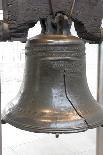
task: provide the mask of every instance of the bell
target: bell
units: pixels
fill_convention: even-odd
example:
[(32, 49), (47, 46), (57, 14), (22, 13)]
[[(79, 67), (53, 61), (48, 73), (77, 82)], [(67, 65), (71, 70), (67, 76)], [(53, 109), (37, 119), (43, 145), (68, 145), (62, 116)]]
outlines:
[(84, 42), (80, 39), (76, 37), (69, 35), (60, 35), (56, 34), (56, 35), (41, 34), (29, 40), (28, 41), (26, 47), (26, 63), (24, 79), (20, 90), (16, 98), (11, 101), (8, 106), (4, 111), (2, 116), (2, 120), (18, 128), (29, 131), (41, 133), (52, 133), (56, 134), (63, 133), (71, 133), (85, 131), (88, 129), (94, 128), (103, 125), (103, 109), (94, 99), (89, 90), (86, 77), (86, 70), (85, 47)]

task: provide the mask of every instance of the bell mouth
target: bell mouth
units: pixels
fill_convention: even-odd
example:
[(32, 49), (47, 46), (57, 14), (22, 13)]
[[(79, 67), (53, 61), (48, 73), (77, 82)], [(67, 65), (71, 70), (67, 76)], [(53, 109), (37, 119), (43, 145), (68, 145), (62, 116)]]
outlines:
[[(9, 114), (10, 115), (6, 115), (5, 119), (4, 117), (5, 122), (6, 122), (12, 125), (13, 126), (21, 129), (24, 130), (31, 132), (40, 133), (49, 133), (56, 134), (56, 133), (60, 134), (64, 133), (64, 134), (68, 133), (72, 133), (83, 132), (87, 130), (88, 129), (87, 125), (84, 121), (84, 120), (79, 117), (77, 116), (79, 115), (75, 115), (75, 119), (70, 122), (71, 121), (67, 119), (67, 117), (62, 116), (58, 116), (59, 119), (56, 118), (58, 117), (51, 117), (51, 119), (41, 117), (40, 119), (36, 119), (34, 120), (27, 117), (28, 118), (22, 119), (24, 118), (20, 119), (21, 118), (14, 119), (12, 118), (15, 118), (15, 115), (13, 116)], [(40, 115), (42, 115), (41, 113)], [(74, 115), (73, 116), (74, 118)]]
[(5, 114), (4, 115), (2, 118), (6, 123), (8, 123), (17, 128), (31, 132), (38, 133), (44, 133), (61, 134), (65, 134), (82, 132), (87, 131), (85, 130), (96, 128), (103, 125), (103, 119), (101, 119), (103, 116), (101, 109), (97, 110), (96, 114), (88, 114), (88, 118), (87, 116), (86, 119), (80, 117), (75, 111), (71, 112), (55, 113), (56, 112), (39, 112), (39, 114), (36, 113), (35, 115), (31, 114), (27, 112), (22, 112), (15, 113), (17, 110), (11, 113)]

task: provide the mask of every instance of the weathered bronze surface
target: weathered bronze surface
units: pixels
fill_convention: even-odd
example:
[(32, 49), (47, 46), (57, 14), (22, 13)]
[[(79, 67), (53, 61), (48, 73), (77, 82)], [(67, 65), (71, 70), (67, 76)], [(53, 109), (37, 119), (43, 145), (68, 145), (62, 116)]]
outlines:
[(14, 126), (21, 129), (34, 132), (53, 133), (57, 134), (62, 133), (68, 133), (79, 132), (84, 131), (88, 129), (97, 127), (103, 124), (103, 109), (100, 105), (96, 103), (89, 90), (86, 77), (85, 47), (84, 42), (78, 38), (72, 36), (62, 35), (45, 35), (43, 34), (31, 39), (27, 42), (26, 49), (26, 62), (24, 78), (21, 88), (16, 98), (10, 102), (8, 106), (3, 113), (2, 118), (5, 122), (9, 123)]

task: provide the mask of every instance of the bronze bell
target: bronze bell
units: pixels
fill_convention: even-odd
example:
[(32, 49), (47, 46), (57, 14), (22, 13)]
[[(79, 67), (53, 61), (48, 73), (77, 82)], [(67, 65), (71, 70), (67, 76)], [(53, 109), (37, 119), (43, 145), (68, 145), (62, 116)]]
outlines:
[(44, 34), (44, 31), (43, 34), (37, 36), (29, 40), (28, 41), (26, 47), (26, 63), (24, 79), (20, 90), (16, 98), (9, 103), (8, 107), (4, 111), (2, 116), (2, 120), (18, 128), (29, 131), (41, 133), (53, 133), (57, 134), (62, 133), (71, 133), (84, 131), (88, 129), (97, 127), (103, 124), (103, 108), (96, 102), (92, 96), (88, 87), (86, 76), (86, 67), (85, 50), (85, 46), (84, 42), (80, 39), (76, 37), (70, 35), (58, 34)]

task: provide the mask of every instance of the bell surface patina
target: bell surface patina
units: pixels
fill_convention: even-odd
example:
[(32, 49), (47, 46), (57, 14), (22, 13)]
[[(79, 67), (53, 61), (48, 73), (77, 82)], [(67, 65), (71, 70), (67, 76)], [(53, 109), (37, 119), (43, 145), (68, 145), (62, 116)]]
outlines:
[(103, 108), (96, 102), (91, 94), (87, 84), (86, 71), (85, 45), (83, 41), (76, 37), (69, 35), (62, 35), (58, 34), (54, 35), (48, 34), (42, 34), (28, 40), (26, 47), (26, 63), (24, 75), (24, 79), (20, 90), (16, 98), (11, 101), (8, 106), (4, 111), (2, 115), (2, 120), (18, 128), (29, 131), (43, 133), (52, 133), (56, 134), (63, 133), (71, 133), (85, 131), (88, 129), (94, 128), (103, 125)]

